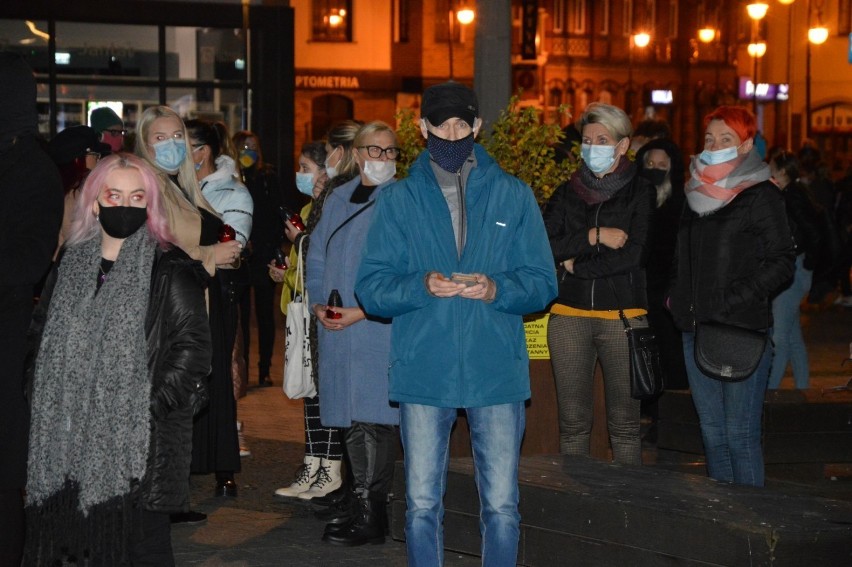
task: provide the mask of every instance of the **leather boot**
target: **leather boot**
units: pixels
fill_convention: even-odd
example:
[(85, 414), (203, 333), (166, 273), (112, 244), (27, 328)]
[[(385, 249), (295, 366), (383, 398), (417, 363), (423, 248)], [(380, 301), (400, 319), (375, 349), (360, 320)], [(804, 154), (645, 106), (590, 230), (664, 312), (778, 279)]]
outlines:
[(386, 498), (381, 498), (377, 495), (363, 496), (359, 497), (358, 506), (355, 519), (344, 529), (336, 533), (325, 533), (322, 539), (330, 544), (340, 546), (358, 546), (366, 544), (383, 544), (385, 540), (385, 534)]
[(289, 486), (275, 490), (275, 495), (283, 497), (295, 497), (308, 490), (316, 478), (320, 466), (321, 458), (317, 457), (305, 456), (303, 465), (297, 471), (294, 482)]
[(298, 498), (306, 500), (310, 500), (316, 497), (323, 496), (341, 487), (342, 483), (341, 468), (342, 460), (327, 460), (323, 458), (315, 478), (313, 482), (308, 490), (299, 494)]
[(315, 516), (320, 520), (326, 522), (328, 525), (341, 526), (348, 524), (354, 517), (357, 506), (358, 498), (351, 490), (347, 490), (345, 496), (337, 503), (327, 508), (315, 512)]
[(311, 503), (321, 506), (330, 507), (340, 502), (347, 497), (347, 496), (351, 491), (346, 482), (343, 482), (340, 487), (325, 495), (316, 497), (311, 500)]

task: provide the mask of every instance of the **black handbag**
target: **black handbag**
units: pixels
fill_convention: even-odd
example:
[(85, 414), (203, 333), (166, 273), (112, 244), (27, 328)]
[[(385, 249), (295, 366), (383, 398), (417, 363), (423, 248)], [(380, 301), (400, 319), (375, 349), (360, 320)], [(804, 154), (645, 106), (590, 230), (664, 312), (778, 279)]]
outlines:
[(715, 322), (703, 322), (695, 324), (694, 354), (695, 362), (701, 372), (710, 377), (727, 382), (735, 382), (744, 380), (751, 376), (760, 362), (766, 347), (767, 333)]
[(607, 279), (612, 291), (619, 304), (618, 314), (625, 328), (624, 329), (628, 342), (630, 369), (631, 397), (640, 400), (653, 399), (664, 391), (664, 380), (660, 357), (659, 344), (656, 334), (651, 327), (639, 328), (633, 328), (626, 317), (620, 303), (612, 281)]

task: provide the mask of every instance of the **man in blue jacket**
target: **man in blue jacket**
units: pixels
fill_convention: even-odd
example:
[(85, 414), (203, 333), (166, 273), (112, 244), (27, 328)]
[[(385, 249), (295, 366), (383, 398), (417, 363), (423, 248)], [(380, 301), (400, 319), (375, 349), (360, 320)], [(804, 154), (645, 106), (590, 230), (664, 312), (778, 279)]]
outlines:
[(530, 397), (529, 370), (522, 315), (542, 309), (557, 295), (554, 265), (541, 215), (530, 188), (502, 170), (475, 140), (481, 126), (475, 92), (458, 83), (450, 82), (427, 88), (422, 99), (421, 130), (428, 147), (411, 167), (409, 177), (387, 188), (379, 198), (365, 246), (355, 290), (364, 310), (371, 315), (393, 318), (389, 398), (399, 403), (401, 436), (405, 452), (407, 513), (406, 532), (409, 566), (443, 564), (443, 495), (447, 473), (450, 433), (460, 407), (467, 411), (480, 497), (483, 565), (515, 565), (519, 536), (517, 465), (525, 423), (524, 401)]

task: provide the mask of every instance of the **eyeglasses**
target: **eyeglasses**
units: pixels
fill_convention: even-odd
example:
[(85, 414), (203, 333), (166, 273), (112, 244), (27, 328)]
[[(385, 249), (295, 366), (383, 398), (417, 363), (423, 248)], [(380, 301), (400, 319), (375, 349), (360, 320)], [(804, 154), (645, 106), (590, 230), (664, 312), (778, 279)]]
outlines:
[(106, 129), (102, 132), (108, 133), (114, 136), (122, 136), (126, 135), (127, 131), (123, 129)]
[(375, 145), (368, 145), (366, 146), (359, 146), (358, 149), (366, 149), (369, 157), (376, 159), (380, 158), (383, 154), (390, 160), (395, 160), (400, 154), (400, 148), (392, 146), (385, 148)]

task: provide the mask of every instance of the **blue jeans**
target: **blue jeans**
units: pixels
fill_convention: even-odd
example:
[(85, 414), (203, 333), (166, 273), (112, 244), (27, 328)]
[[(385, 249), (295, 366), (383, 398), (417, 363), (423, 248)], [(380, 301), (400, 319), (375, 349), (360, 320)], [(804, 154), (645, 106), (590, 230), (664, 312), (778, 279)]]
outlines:
[(693, 353), (694, 343), (694, 333), (683, 333), (683, 345), (688, 379), (693, 399), (699, 418), (707, 465), (708, 475), (718, 481), (757, 486), (764, 486), (764, 465), (761, 442), (761, 421), (772, 351), (768, 342), (762, 358), (755, 372), (748, 379), (738, 382), (724, 382), (705, 375), (697, 367)]
[[(489, 566), (516, 566), (520, 529), (518, 474), (520, 447), (525, 427), (525, 410), (523, 401), (506, 404), (466, 409), (470, 432), (474, 464), (474, 473), (480, 501), (480, 521), (482, 564)], [(425, 566), (432, 567), (443, 565), (443, 505), (448, 467), (450, 433), (457, 416), (457, 409), (405, 403), (400, 403), (400, 431), (404, 449), (407, 511), (405, 529), (409, 567)]]
[(809, 385), (809, 367), (808, 356), (800, 324), (800, 305), (803, 298), (808, 295), (812, 282), (813, 272), (803, 267), (804, 254), (797, 256), (794, 279), (790, 286), (778, 295), (772, 302), (774, 355), (768, 385), (769, 389), (778, 389), (789, 361), (792, 368), (796, 389), (806, 389)]

